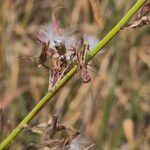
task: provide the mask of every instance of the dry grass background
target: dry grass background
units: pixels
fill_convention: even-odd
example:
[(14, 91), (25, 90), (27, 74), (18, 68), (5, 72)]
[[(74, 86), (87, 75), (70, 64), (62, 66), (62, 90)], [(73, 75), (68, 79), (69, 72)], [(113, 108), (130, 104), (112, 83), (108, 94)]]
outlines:
[[(79, 73), (62, 89), (48, 105), (44, 107), (40, 113), (34, 118), (31, 124), (36, 125), (43, 122), (46, 122), (51, 115), (58, 113), (60, 122), (83, 132), (85, 136), (91, 139), (95, 145), (93, 149), (117, 149), (126, 150), (131, 149), (148, 150), (150, 146), (149, 144), (150, 140), (150, 86), (150, 44), (149, 27), (143, 27), (134, 29), (124, 29), (105, 47), (106, 51), (103, 55), (94, 57), (93, 65), (97, 67), (90, 67), (92, 78), (92, 82), (88, 84), (82, 84)], [(18, 55), (33, 56), (40, 50), (40, 46), (35, 37), (35, 33), (39, 30), (41, 26), (49, 23), (51, 19), (51, 14), (60, 6), (66, 7), (60, 10), (55, 14), (61, 23), (61, 27), (67, 27), (71, 25), (78, 25), (82, 31), (102, 39), (106, 33), (110, 30), (129, 9), (133, 5), (135, 1), (113, 0), (67, 0), (63, 1), (43, 0), (4, 0), (0, 2), (0, 108), (0, 141), (2, 141), (9, 133), (24, 117), (46, 93), (48, 84), (48, 71), (43, 68), (38, 68), (36, 64), (27, 60), (19, 59)], [(27, 149), (28, 144), (32, 142), (37, 143), (39, 139), (37, 136), (29, 132), (25, 131), (12, 143), (11, 149)]]

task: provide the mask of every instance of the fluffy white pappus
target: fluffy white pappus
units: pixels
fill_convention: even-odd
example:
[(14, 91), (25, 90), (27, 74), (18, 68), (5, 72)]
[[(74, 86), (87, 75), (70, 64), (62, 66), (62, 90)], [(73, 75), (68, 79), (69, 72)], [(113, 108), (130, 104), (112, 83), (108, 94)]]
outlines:
[(65, 146), (65, 150), (83, 150), (88, 149), (88, 146), (89, 148), (92, 144), (92, 142), (88, 139), (82, 136), (83, 135), (78, 135), (77, 137), (72, 140), (70, 144), (66, 147)]
[[(91, 51), (100, 41), (96, 38), (93, 36), (85, 34), (84, 37), (84, 42), (87, 42), (89, 45), (89, 51)], [(103, 49), (99, 52), (98, 53), (98, 54), (102, 54), (106, 51)]]
[[(56, 48), (55, 49), (56, 44), (58, 47), (60, 44), (64, 44), (67, 50), (74, 51), (74, 50), (78, 50), (83, 46), (83, 42), (87, 42), (89, 45), (89, 50), (90, 50), (96, 46), (99, 42), (99, 40), (93, 36), (85, 34), (83, 35), (83, 39), (78, 36), (77, 34), (73, 34), (67, 33), (65, 35), (65, 31), (64, 33), (60, 33), (59, 30), (59, 23), (57, 23), (54, 19), (51, 24), (44, 27), (37, 33), (37, 36), (39, 40), (46, 43), (50, 42), (50, 43), (49, 47), (55, 50)], [(102, 49), (99, 53), (100, 54), (104, 52)]]
[(89, 45), (89, 49), (90, 51), (93, 47), (94, 49), (94, 45), (95, 47), (99, 42), (99, 40), (93, 36), (85, 34), (84, 35), (84, 42), (87, 42)]
[(43, 42), (47, 43), (50, 42), (50, 43), (49, 47), (55, 49), (55, 45), (57, 44), (58, 46), (58, 44), (63, 42), (63, 37), (60, 35), (56, 34), (56, 31), (53, 31), (53, 27), (50, 25), (48, 26), (46, 26), (41, 29), (37, 34), (38, 39), (42, 41)]
[(63, 40), (66, 47), (66, 49), (70, 50), (75, 49), (80, 49), (82, 45), (82, 43), (81, 39), (79, 39), (76, 35), (72, 35), (70, 36), (64, 36)]

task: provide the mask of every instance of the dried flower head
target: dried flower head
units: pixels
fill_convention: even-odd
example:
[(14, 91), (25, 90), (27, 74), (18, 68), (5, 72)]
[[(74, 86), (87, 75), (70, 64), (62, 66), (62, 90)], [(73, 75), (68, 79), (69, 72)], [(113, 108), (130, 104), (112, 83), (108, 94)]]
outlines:
[(34, 147), (32, 146), (40, 147), (44, 147), (45, 149), (62, 150), (88, 150), (92, 147), (94, 146), (93, 142), (78, 131), (77, 131), (71, 127), (71, 128), (64, 125), (58, 122), (58, 117), (59, 116), (55, 115), (51, 118), (51, 116), (48, 122), (39, 124), (35, 126), (25, 125), (24, 128), (25, 129), (30, 131), (40, 136), (41, 138), (39, 143), (37, 144), (31, 143), (33, 144), (29, 144), (29, 147)]
[(66, 74), (69, 64), (70, 66), (72, 62), (78, 62), (82, 69), (82, 78), (84, 83), (88, 83), (91, 79), (88, 73), (87, 69), (87, 65), (85, 61), (85, 59), (89, 50), (93, 48), (98, 42), (98, 40), (92, 36), (86, 35), (88, 34), (83, 35), (78, 31), (73, 32), (75, 33), (68, 32), (70, 33), (65, 32), (61, 32), (60, 30), (58, 21), (54, 18), (53, 17), (52, 23), (51, 21), (50, 27), (47, 27), (38, 32), (37, 37), (42, 44), (42, 51), (40, 56), (39, 57), (39, 61), (43, 66), (48, 57), (51, 61), (50, 73), (49, 82), (49, 90), (52, 90), (63, 76)]

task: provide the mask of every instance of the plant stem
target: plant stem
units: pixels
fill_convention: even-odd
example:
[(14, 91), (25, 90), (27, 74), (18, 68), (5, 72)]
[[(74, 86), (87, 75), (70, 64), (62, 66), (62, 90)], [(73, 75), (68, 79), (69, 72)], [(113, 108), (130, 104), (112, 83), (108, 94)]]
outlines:
[[(52, 99), (57, 92), (69, 81), (78, 70), (78, 66), (76, 64), (60, 81), (56, 87), (53, 92), (49, 92), (45, 95), (46, 96), (39, 101), (39, 102), (31, 111), (22, 121), (8, 136), (1, 144), (0, 146), (0, 150), (2, 150), (6, 148), (15, 137), (23, 130), (23, 126), (29, 123), (36, 114), (45, 106), (48, 101)], [(91, 60), (101, 49), (102, 48), (117, 34), (120, 30), (128, 21), (140, 8), (147, 0), (138, 0), (136, 3), (127, 13), (115, 27), (104, 37), (102, 41), (97, 44), (89, 53), (86, 59), (87, 62)]]

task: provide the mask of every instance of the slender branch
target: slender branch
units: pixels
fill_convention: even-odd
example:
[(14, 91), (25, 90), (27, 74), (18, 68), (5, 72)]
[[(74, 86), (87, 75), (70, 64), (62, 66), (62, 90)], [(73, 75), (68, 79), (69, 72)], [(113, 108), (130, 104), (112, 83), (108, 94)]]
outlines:
[[(29, 123), (36, 114), (45, 106), (47, 102), (51, 100), (58, 91), (71, 79), (78, 70), (78, 66), (76, 64), (60, 81), (56, 87), (53, 92), (48, 92), (45, 96), (45, 97), (40, 100), (40, 101), (31, 111), (22, 121), (8, 136), (1, 144), (0, 146), (0, 150), (1, 150), (5, 149), (18, 134), (23, 130), (23, 126)], [(120, 30), (128, 21), (142, 6), (147, 0), (138, 0), (136, 3), (127, 13), (115, 27), (104, 37), (102, 41), (97, 44), (91, 51), (88, 55), (86, 59), (87, 62), (91, 60), (101, 49), (102, 48), (117, 34)]]

